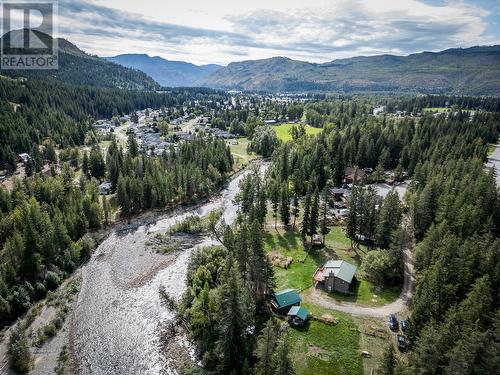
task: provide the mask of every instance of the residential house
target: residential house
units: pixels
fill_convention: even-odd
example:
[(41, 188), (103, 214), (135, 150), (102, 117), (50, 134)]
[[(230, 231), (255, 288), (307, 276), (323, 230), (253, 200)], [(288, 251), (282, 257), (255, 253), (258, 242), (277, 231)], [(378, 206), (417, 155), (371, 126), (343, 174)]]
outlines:
[(366, 172), (362, 169), (360, 169), (356, 167), (346, 167), (344, 176), (344, 181), (346, 184), (350, 184), (364, 180), (366, 176)]
[(315, 287), (324, 289), (329, 292), (337, 291), (343, 293), (348, 293), (357, 269), (357, 267), (343, 260), (330, 260), (322, 267), (317, 269), (313, 276), (313, 280)]
[(31, 159), (30, 155), (27, 153), (22, 153), (18, 155), (18, 161), (19, 161), (25, 164)]

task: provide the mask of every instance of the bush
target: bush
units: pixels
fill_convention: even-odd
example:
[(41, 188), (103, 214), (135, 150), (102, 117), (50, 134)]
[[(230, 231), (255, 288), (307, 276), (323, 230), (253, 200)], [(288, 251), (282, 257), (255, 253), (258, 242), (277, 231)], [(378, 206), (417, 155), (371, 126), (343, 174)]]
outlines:
[(35, 288), (35, 294), (37, 298), (38, 299), (42, 298), (46, 295), (47, 291), (46, 287), (43, 283), (39, 282), (38, 281), (35, 285), (34, 290)]
[(31, 363), (31, 354), (29, 348), (28, 341), (25, 335), (24, 329), (19, 325), (13, 332), (10, 337), (9, 343), (8, 352), (10, 359), (10, 365), (11, 369), (18, 373), (23, 374), (29, 372)]
[(11, 306), (12, 306), (14, 314), (20, 314), (26, 311), (31, 305), (31, 299), (29, 293), (23, 286), (19, 285), (15, 285), (12, 289), (11, 294), (9, 297)]
[(50, 290), (54, 290), (60, 285), (61, 281), (59, 275), (54, 272), (50, 271), (48, 271), (46, 275), (45, 280), (47, 287)]
[(188, 216), (187, 218), (176, 224), (172, 226), (170, 230), (170, 234), (178, 233), (197, 234), (202, 232), (205, 230), (202, 219), (198, 216)]
[(52, 322), (44, 326), (43, 331), (44, 335), (48, 337), (53, 337), (56, 335), (57, 331), (56, 325)]
[(368, 252), (364, 260), (364, 272), (368, 280), (378, 285), (385, 286), (392, 286), (397, 284), (401, 281), (402, 277), (400, 270), (399, 261), (390, 251), (384, 250), (373, 250)]

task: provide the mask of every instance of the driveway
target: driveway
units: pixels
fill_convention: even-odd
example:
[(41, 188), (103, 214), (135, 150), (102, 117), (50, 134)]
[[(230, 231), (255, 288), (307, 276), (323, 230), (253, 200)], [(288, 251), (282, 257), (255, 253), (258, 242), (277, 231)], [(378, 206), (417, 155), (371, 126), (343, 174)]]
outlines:
[[(404, 274), (404, 278), (403, 287), (400, 295), (397, 300), (389, 304), (378, 307), (372, 307), (362, 306), (355, 303), (343, 302), (338, 301), (319, 290), (313, 287), (303, 293), (303, 297), (306, 302), (318, 305), (324, 308), (335, 310), (358, 316), (368, 316), (381, 318), (386, 317), (392, 313), (397, 313), (406, 310), (410, 305), (415, 286), (414, 264), (414, 260), (412, 252), (413, 247), (411, 239), (405, 238), (405, 246), (403, 250)], [(408, 227), (408, 222), (405, 218), (404, 226)]]

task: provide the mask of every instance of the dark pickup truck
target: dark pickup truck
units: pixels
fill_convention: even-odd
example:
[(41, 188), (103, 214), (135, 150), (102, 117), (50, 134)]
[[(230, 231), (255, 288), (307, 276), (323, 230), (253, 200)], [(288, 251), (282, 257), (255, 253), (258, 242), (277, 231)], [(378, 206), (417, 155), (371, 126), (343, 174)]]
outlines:
[(393, 331), (397, 331), (398, 329), (398, 322), (397, 318), (395, 314), (391, 314), (389, 317), (389, 328)]

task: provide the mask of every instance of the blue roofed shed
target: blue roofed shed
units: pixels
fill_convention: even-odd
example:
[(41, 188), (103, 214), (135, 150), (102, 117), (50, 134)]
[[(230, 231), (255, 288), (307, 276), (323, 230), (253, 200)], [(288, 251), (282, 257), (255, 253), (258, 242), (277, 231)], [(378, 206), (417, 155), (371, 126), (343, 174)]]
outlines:
[(309, 312), (305, 307), (299, 306), (292, 306), (289, 311), (287, 315), (293, 325), (302, 326), (306, 323), (308, 318)]

